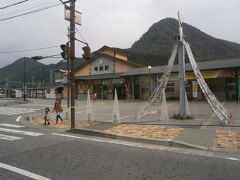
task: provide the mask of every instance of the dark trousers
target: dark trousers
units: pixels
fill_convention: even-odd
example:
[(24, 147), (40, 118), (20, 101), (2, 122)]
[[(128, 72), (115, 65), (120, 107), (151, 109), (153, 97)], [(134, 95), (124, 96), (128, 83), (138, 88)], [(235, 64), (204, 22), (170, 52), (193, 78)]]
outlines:
[(44, 121), (45, 119), (44, 125), (47, 125), (45, 124), (50, 125), (49, 118), (48, 120), (45, 116)]
[(58, 114), (57, 113), (56, 119), (56, 123), (58, 123), (58, 119), (61, 119), (62, 120), (61, 116)]

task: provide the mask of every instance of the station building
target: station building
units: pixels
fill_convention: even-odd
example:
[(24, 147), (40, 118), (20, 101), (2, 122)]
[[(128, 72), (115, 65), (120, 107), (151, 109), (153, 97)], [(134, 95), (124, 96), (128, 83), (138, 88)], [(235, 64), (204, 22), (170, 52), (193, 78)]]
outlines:
[[(127, 78), (121, 77), (123, 73), (133, 69), (144, 67), (143, 65), (137, 64), (128, 60), (127, 54), (116, 49), (104, 46), (94, 53), (92, 58), (81, 65), (77, 68), (75, 72), (76, 86), (76, 98), (82, 99), (86, 99), (88, 90), (91, 94), (96, 93), (98, 99), (113, 99), (114, 95), (114, 89), (116, 89), (119, 98), (121, 99), (125, 98), (125, 89), (132, 89), (131, 85), (128, 88), (129, 83), (125, 83)], [(66, 84), (64, 87), (64, 97), (67, 98), (68, 87)]]
[[(210, 89), (215, 95), (219, 100), (239, 100), (240, 92), (240, 58), (236, 59), (232, 59), (218, 60), (203, 62), (197, 62), (199, 68), (204, 78)], [(139, 68), (127, 71), (128, 72), (123, 73), (121, 77), (134, 79), (134, 86), (137, 90), (137, 94), (134, 94), (134, 98), (141, 99), (147, 99), (156, 86), (157, 79), (160, 78), (164, 71), (166, 66), (154, 66), (149, 71), (147, 67), (143, 68)], [(186, 81), (185, 80), (186, 91), (189, 99), (193, 99), (192, 98), (201, 100), (205, 99), (205, 98), (200, 88), (197, 84), (197, 81), (193, 71), (190, 63), (186, 63), (186, 71), (185, 75)], [(172, 71), (166, 90), (166, 94), (167, 98), (171, 98), (176, 99), (179, 97), (179, 92), (178, 69), (178, 65), (174, 65)]]
[[(157, 80), (160, 78), (164, 71), (166, 66), (155, 66), (151, 68), (129, 61), (126, 53), (117, 50), (117, 49), (105, 46), (93, 54), (93, 57), (77, 68), (75, 73), (76, 79), (76, 98), (82, 99), (86, 99), (88, 89), (91, 94), (96, 93), (98, 99), (113, 99), (114, 95), (114, 89), (117, 89), (118, 99), (138, 99), (147, 100), (157, 85)], [(219, 100), (239, 100), (240, 92), (240, 58), (236, 59), (229, 59), (209, 61), (201, 62), (197, 62), (199, 68), (206, 82), (211, 90)], [(206, 99), (197, 84), (195, 76), (189, 63), (186, 63), (186, 71), (185, 75), (186, 81), (186, 91), (189, 99), (196, 99), (201, 100)], [(177, 99), (179, 96), (178, 69), (178, 65), (174, 65), (172, 71), (166, 90), (166, 94), (167, 98)], [(64, 97), (67, 98), (67, 89), (68, 87), (65, 83), (64, 88)]]

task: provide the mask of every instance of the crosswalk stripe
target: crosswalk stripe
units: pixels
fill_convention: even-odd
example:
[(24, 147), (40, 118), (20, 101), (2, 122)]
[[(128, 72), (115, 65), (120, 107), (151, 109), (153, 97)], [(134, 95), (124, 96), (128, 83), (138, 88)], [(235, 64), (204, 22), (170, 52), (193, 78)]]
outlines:
[(0, 139), (5, 140), (13, 141), (15, 140), (24, 139), (20, 137), (6, 135), (2, 134), (0, 134)]
[(18, 134), (32, 136), (37, 136), (44, 135), (40, 133), (25, 131), (17, 130), (13, 129), (15, 130), (12, 129), (2, 128), (0, 128), (0, 131), (10, 133)]
[(26, 126), (12, 124), (2, 123), (1, 122), (0, 126), (8, 127), (17, 128), (21, 128)]
[(0, 107), (0, 114), (7, 115), (14, 115), (19, 114), (30, 113), (40, 110), (38, 107), (38, 109), (36, 108), (24, 108), (8, 107)]
[(12, 115), (21, 114), (33, 112), (35, 111), (27, 111), (25, 112), (20, 112), (6, 113), (0, 113), (6, 115)]
[(22, 175), (28, 177), (32, 179), (39, 180), (52, 180), (48, 178), (42, 176), (28, 171), (12, 166), (0, 162), (0, 169), (2, 168)]
[(19, 116), (16, 118), (16, 122), (19, 122), (22, 117), (23, 116)]

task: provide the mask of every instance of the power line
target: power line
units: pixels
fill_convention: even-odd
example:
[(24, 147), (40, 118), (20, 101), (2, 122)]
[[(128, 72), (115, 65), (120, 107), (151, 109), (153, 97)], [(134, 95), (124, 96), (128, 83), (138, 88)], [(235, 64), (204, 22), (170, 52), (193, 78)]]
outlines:
[(1, 52), (0, 50), (0, 54), (7, 54), (14, 53), (25, 52), (34, 51), (41, 50), (50, 49), (58, 47), (61, 47), (58, 45), (53, 46), (45, 47), (32, 49), (22, 50), (8, 51), (3, 51)]
[[(41, 7), (41, 6), (46, 4), (47, 3), (38, 2), (33, 4), (32, 5), (27, 7), (28, 8), (25, 7), (21, 9), (17, 8), (19, 9), (3, 14), (1, 14), (0, 17), (9, 15), (13, 15), (17, 13), (23, 13), (27, 11), (32, 9)], [(49, 3), (47, 5), (53, 5), (51, 4), (53, 3), (49, 4)]]
[(8, 8), (14, 6), (21, 4), (30, 0), (24, 0), (13, 4), (2, 7), (0, 7), (0, 10)]
[(76, 29), (78, 33), (85, 42), (87, 42), (83, 36), (77, 28), (74, 29)]
[(36, 13), (41, 11), (45, 10), (58, 6), (62, 5), (62, 3), (57, 3), (59, 4), (54, 5), (39, 9), (24, 13), (10, 17), (6, 18), (0, 19), (0, 23), (2, 21), (4, 21), (15, 18), (23, 16), (30, 14)]
[[(32, 10), (48, 6), (53, 5), (53, 3), (48, 4), (50, 3), (47, 3), (38, 2), (33, 4), (31, 5), (33, 6), (28, 6), (28, 8), (26, 8), (26, 7), (22, 9), (18, 8), (17, 10), (9, 12), (4, 14), (0, 14), (0, 18), (6, 18), (3, 16), (13, 16), (20, 13), (30, 12), (28, 11)], [(1, 23), (0, 26), (1, 27), (2, 27), (9, 24), (10, 23), (17, 21), (14, 19), (12, 19), (7, 22), (3, 21), (3, 22), (0, 22)], [(55, 5), (56, 3), (56, 2), (54, 3)]]

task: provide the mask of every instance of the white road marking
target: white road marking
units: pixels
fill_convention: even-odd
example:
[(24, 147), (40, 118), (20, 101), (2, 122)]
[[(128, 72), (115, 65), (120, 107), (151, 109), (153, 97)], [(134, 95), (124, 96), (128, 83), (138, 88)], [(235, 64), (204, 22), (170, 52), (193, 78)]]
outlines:
[(133, 147), (143, 148), (148, 149), (162, 150), (174, 152), (181, 154), (192, 155), (197, 155), (202, 156), (213, 157), (218, 158), (231, 160), (240, 161), (240, 158), (225, 157), (221, 155), (223, 154), (218, 155), (214, 155), (206, 154), (207, 153), (203, 150), (196, 150), (193, 152), (190, 148), (190, 152), (189, 153), (187, 148), (184, 152), (181, 148), (181, 151), (179, 151), (179, 148), (175, 147), (163, 146), (159, 145), (143, 144), (132, 142), (128, 142), (119, 140), (104, 140), (89, 138), (82, 137), (78, 136), (64, 134), (54, 133), (50, 133), (53, 135), (59, 136), (72, 138), (79, 139), (87, 140), (91, 141), (107, 143), (112, 144), (123, 145)]
[(20, 122), (20, 120), (22, 116), (18, 116), (16, 120), (16, 122)]
[[(78, 136), (64, 134), (54, 133), (50, 133), (53, 135), (61, 136), (65, 137), (74, 138), (78, 139), (89, 140), (97, 142), (109, 142), (107, 141), (96, 139), (86, 138)], [(117, 142), (116, 144), (118, 144)]]
[(13, 172), (23, 175), (36, 180), (52, 180), (48, 178), (47, 178), (31, 172), (24, 170), (13, 166), (7, 165), (9, 164), (0, 163), (0, 168), (6, 169)]
[[(8, 127), (17, 128), (21, 128), (26, 126), (12, 124), (1, 123), (0, 126)], [(20, 115), (17, 119), (20, 117), (21, 119), (21, 117)], [(16, 121), (17, 121), (17, 120), (16, 119)]]
[(234, 158), (228, 158), (231, 160), (238, 160), (240, 159)]
[(33, 112), (35, 111), (28, 111), (22, 112), (24, 111), (20, 111), (18, 112), (3, 113), (0, 113), (6, 115), (10, 115), (23, 114)]
[(10, 129), (4, 128), (0, 128), (0, 131), (10, 133), (18, 134), (32, 136), (39, 136), (44, 134), (34, 132), (24, 131)]
[(34, 112), (38, 110), (39, 110), (41, 109), (31, 108), (23, 108), (7, 107), (0, 107), (0, 114), (7, 115), (12, 115), (21, 114)]
[(13, 141), (15, 140), (24, 139), (20, 137), (6, 135), (2, 134), (0, 134), (0, 139), (5, 140)]

